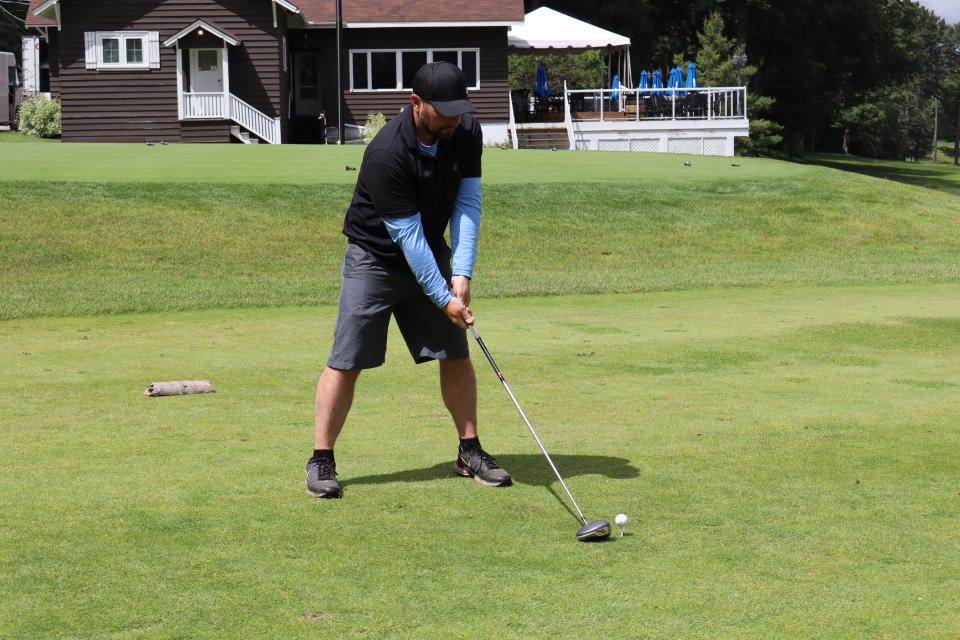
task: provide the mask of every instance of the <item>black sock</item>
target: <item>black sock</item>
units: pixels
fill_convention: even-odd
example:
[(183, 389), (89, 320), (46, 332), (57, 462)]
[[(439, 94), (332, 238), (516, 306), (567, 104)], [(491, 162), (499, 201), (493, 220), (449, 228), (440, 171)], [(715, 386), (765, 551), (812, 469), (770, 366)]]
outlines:
[(333, 450), (323, 449), (315, 449), (313, 453), (312, 459), (321, 460), (329, 460), (335, 462)]
[(459, 446), (460, 451), (466, 451), (472, 449), (480, 448), (480, 442), (478, 436), (473, 438), (461, 438)]

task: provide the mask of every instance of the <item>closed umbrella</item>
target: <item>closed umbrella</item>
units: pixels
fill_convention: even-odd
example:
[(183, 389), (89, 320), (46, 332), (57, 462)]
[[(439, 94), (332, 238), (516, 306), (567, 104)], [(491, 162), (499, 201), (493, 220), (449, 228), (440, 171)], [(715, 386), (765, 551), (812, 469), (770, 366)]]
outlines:
[[(683, 75), (682, 70), (679, 66), (672, 68), (668, 84), (668, 88), (676, 89), (683, 87)], [(675, 90), (674, 95), (683, 95), (685, 92), (676, 92)]]
[(682, 71), (679, 66), (673, 68), (671, 70), (668, 82), (668, 88), (678, 88), (683, 85), (682, 76)]
[(697, 88), (698, 86), (696, 72), (696, 63), (689, 63), (688, 65), (686, 82), (685, 85), (686, 88)]
[(643, 70), (640, 75), (639, 84), (639, 89), (648, 89), (650, 85), (649, 84), (649, 75), (647, 70)]
[(659, 69), (653, 71), (652, 88), (656, 89), (660, 89), (664, 88), (662, 73)]
[(535, 97), (549, 97), (552, 95), (547, 78), (546, 68), (544, 64), (540, 63), (537, 69), (536, 76), (536, 82), (534, 92)]

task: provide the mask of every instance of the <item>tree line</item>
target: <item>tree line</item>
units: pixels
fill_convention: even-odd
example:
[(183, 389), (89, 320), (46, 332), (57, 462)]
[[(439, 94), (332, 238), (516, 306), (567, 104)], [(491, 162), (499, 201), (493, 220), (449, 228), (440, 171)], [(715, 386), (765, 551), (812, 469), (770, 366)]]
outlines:
[[(631, 38), (634, 75), (641, 69), (666, 68), (685, 62), (697, 61), (702, 84), (729, 85), (742, 80), (748, 87), (752, 136), (741, 148), (751, 153), (777, 149), (796, 156), (826, 150), (867, 156), (916, 160), (937, 151), (933, 140), (953, 140), (953, 162), (960, 162), (960, 23), (952, 26), (913, 0), (792, 0), (783, 3), (766, 0), (525, 0), (526, 10), (547, 6)], [(27, 0), (0, 0), (0, 49), (19, 53)], [(733, 52), (746, 55), (748, 64), (737, 72), (732, 63)], [(597, 59), (586, 57), (589, 73), (603, 68)]]
[(21, 34), (26, 32), (24, 25), (29, 0), (0, 0), (0, 51), (14, 52), (19, 62), (21, 52)]
[[(952, 25), (912, 0), (792, 0), (788, 3), (759, 0), (525, 0), (527, 12), (543, 5), (632, 38), (632, 69), (668, 68), (680, 61), (698, 61), (701, 78), (727, 79), (732, 70), (731, 51), (747, 55), (749, 73), (742, 73), (752, 101), (759, 96), (763, 104), (751, 114), (751, 123), (762, 121), (765, 137), (753, 143), (753, 150), (776, 149), (795, 155), (824, 151), (846, 152), (875, 157), (918, 159), (935, 150), (934, 138), (953, 140), (954, 163), (960, 156), (960, 24)], [(714, 60), (704, 68), (704, 50)]]

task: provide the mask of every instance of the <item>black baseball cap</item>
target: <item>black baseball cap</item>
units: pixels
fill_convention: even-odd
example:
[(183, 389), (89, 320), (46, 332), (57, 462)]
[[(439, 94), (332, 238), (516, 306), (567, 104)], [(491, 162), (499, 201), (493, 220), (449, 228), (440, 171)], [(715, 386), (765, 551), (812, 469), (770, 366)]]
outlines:
[(434, 106), (438, 112), (447, 117), (461, 116), (465, 113), (477, 111), (475, 107), (467, 98), (467, 78), (460, 68), (450, 62), (432, 62), (422, 66), (415, 74), (412, 83), (413, 93)]

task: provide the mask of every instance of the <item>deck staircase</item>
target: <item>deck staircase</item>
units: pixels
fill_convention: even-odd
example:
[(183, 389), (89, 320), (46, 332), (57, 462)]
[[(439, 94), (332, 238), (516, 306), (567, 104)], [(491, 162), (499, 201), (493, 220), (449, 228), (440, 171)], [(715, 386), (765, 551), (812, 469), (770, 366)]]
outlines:
[(517, 129), (518, 148), (527, 149), (569, 150), (569, 140), (567, 132), (565, 128), (552, 127), (526, 127)]
[(273, 144), (280, 144), (281, 137), (280, 119), (271, 117), (261, 112), (236, 96), (230, 93), (230, 117), (238, 126), (231, 126), (231, 134), (245, 144), (256, 144), (262, 141)]
[(231, 136), (244, 144), (260, 144), (260, 139), (250, 134), (250, 133), (237, 125), (235, 125), (230, 127)]
[(245, 144), (257, 144), (261, 142), (279, 145), (282, 141), (281, 118), (267, 115), (231, 93), (215, 92), (211, 93), (181, 92), (181, 120), (231, 120), (230, 134)]

